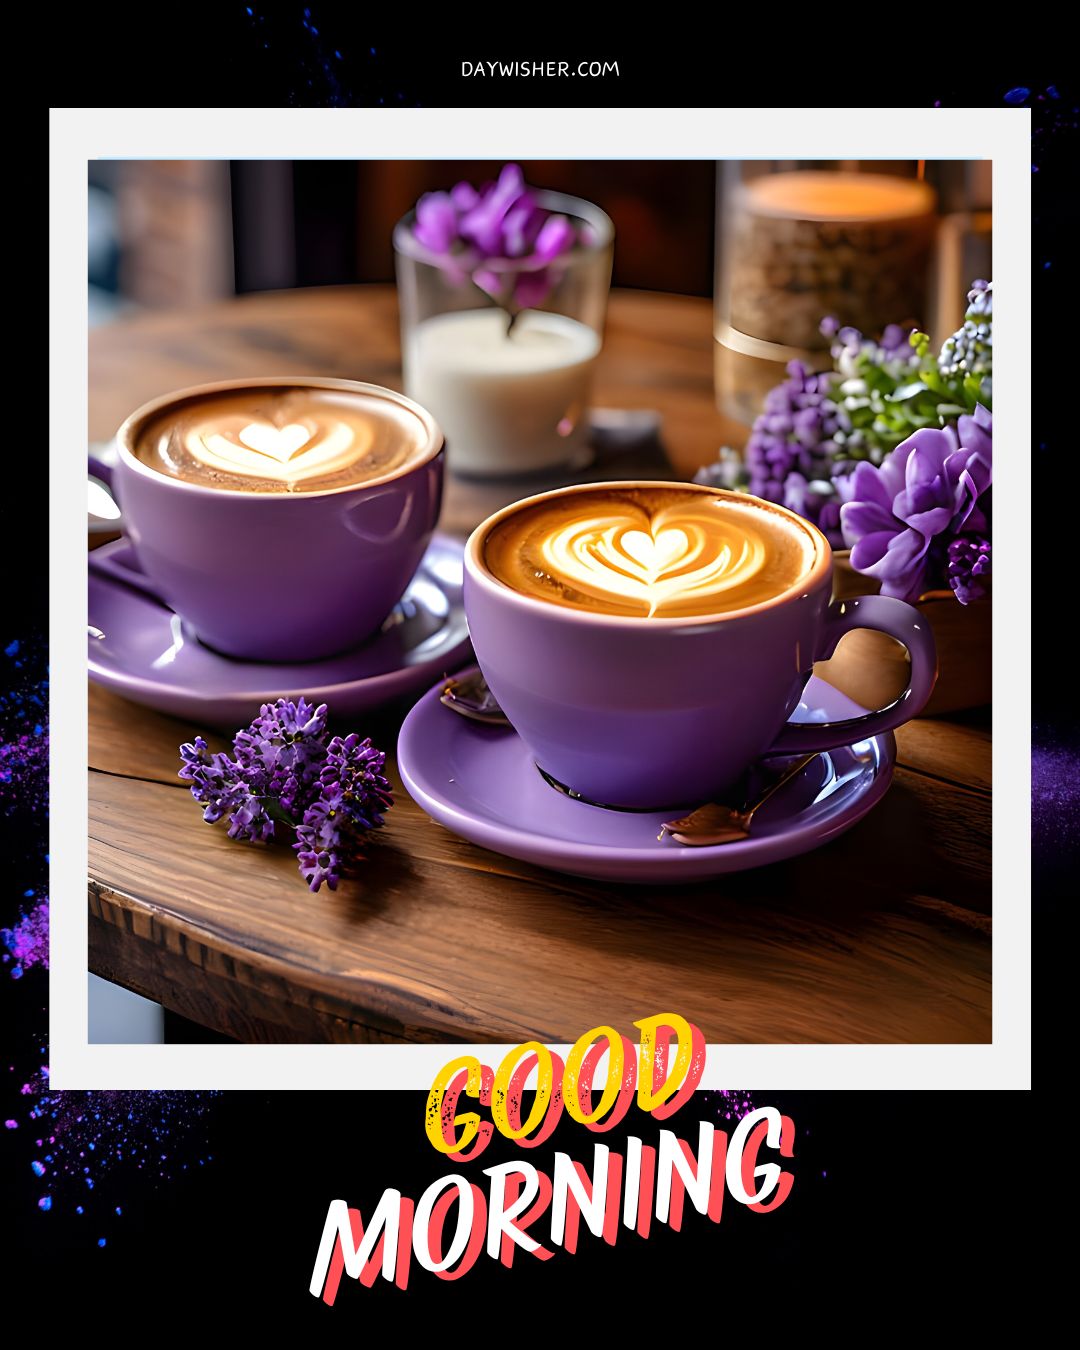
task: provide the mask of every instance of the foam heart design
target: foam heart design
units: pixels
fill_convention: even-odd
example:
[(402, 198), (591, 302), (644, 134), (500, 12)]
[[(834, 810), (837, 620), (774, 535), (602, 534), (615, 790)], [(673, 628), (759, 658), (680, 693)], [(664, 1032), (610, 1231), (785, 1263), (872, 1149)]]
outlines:
[(238, 439), (246, 446), (257, 453), (271, 458), (282, 464), (286, 463), (312, 440), (313, 430), (299, 423), (293, 423), (280, 428), (264, 423), (251, 423), (238, 431)]
[(257, 422), (234, 416), (218, 419), (212, 424), (195, 424), (186, 433), (184, 443), (190, 454), (205, 464), (223, 473), (280, 482), (284, 485), (291, 485), (345, 468), (360, 458), (370, 448), (372, 437), (370, 429), (362, 428), (360, 433), (344, 421), (311, 418), (278, 426), (264, 421)]
[(685, 531), (675, 526), (661, 530), (654, 536), (642, 530), (633, 529), (623, 532), (619, 541), (622, 549), (642, 570), (650, 580), (657, 580), (672, 566), (684, 558), (689, 550), (690, 542)]
[(765, 553), (760, 537), (739, 529), (736, 521), (720, 522), (703, 515), (695, 503), (642, 521), (641, 514), (607, 514), (572, 521), (553, 531), (542, 543), (544, 565), (551, 575), (581, 593), (640, 606), (649, 617), (663, 611), (665, 605), (692, 597), (712, 596), (744, 583), (762, 567)]

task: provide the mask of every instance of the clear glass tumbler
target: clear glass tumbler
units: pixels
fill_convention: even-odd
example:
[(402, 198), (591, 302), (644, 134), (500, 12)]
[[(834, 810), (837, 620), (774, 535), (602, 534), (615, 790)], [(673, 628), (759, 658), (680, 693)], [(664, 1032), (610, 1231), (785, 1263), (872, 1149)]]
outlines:
[(434, 415), (446, 437), (448, 469), (462, 476), (516, 478), (571, 461), (587, 437), (593, 370), (601, 348), (612, 263), (614, 230), (610, 218), (592, 203), (556, 192), (542, 191), (535, 194), (540, 206), (569, 218), (577, 226), (578, 240), (573, 249), (543, 266), (517, 259), (492, 259), (482, 265), (538, 300), (513, 320), (452, 256), (435, 254), (418, 241), (413, 233), (414, 211), (395, 226), (394, 239), (406, 393)]

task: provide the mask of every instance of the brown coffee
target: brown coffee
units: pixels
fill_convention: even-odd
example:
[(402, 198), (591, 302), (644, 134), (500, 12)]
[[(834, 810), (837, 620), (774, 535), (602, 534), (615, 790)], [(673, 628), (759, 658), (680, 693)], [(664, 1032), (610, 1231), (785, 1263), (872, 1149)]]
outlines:
[(212, 488), (267, 493), (324, 491), (363, 484), (407, 469), (426, 452), (430, 434), (418, 416), (407, 407), (368, 391), (284, 384), (201, 392), (173, 403), (148, 420), (137, 432), (133, 452), (142, 463), (169, 477)]
[(482, 560), (494, 577), (515, 591), (550, 603), (600, 613), (646, 618), (665, 618), (720, 614), (743, 609), (786, 594), (812, 571), (826, 545), (820, 535), (793, 515), (758, 498), (688, 485), (659, 484), (655, 486), (611, 484), (550, 494), (521, 506), (494, 523), (483, 542)]

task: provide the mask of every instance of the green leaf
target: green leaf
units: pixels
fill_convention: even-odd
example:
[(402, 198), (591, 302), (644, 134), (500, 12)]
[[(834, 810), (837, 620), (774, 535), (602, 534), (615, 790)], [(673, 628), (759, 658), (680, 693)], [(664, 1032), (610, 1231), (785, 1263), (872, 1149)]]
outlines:
[(982, 388), (983, 382), (982, 376), (969, 375), (964, 378), (963, 390), (968, 399), (969, 407), (973, 410), (977, 403), (982, 402), (989, 408), (989, 400), (984, 401)]
[(921, 379), (898, 387), (891, 395), (887, 395), (888, 401), (892, 403), (904, 402), (927, 390), (927, 386)]

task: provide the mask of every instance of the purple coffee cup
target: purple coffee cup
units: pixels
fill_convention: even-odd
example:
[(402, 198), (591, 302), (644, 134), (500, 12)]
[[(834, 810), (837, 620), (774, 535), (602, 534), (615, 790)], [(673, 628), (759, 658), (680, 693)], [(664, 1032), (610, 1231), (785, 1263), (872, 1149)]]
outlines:
[[(443, 437), (431, 414), (400, 394), (371, 384), (320, 377), (276, 377), (237, 380), (185, 389), (143, 404), (118, 430), (116, 463), (91, 460), (90, 472), (105, 481), (117, 499), (128, 535), (150, 590), (173, 609), (203, 642), (227, 655), (254, 660), (298, 662), (321, 659), (359, 645), (376, 632), (405, 591), (423, 556), (440, 514), (443, 474)], [(211, 487), (169, 476), (141, 462), (133, 452), (141, 428), (176, 402), (202, 395), (261, 386), (302, 387), (362, 393), (406, 409), (417, 420), (419, 452), (404, 467), (361, 484), (322, 491), (260, 492)]]
[[(936, 648), (927, 622), (913, 606), (879, 595), (832, 601), (832, 554), (826, 537), (802, 519), (784, 511), (816, 538), (815, 562), (795, 586), (765, 602), (714, 616), (644, 619), (570, 608), (520, 593), (492, 575), (483, 560), (483, 543), (495, 523), (526, 503), (516, 503), (488, 519), (472, 533), (465, 551), (464, 600), (475, 655), (490, 689), (540, 769), (562, 785), (594, 803), (636, 809), (658, 809), (699, 804), (721, 796), (756, 760), (769, 755), (795, 755), (834, 748), (887, 732), (920, 713), (936, 680)], [(837, 722), (789, 723), (815, 662), (830, 657), (842, 635), (854, 628), (876, 629), (905, 644), (911, 659), (910, 683), (888, 707)], [(525, 499), (530, 503), (575, 492), (666, 487), (727, 495), (717, 488), (643, 482), (586, 484)]]

